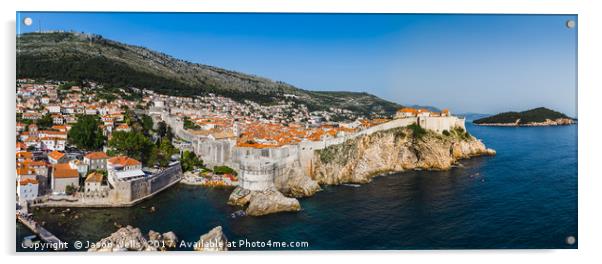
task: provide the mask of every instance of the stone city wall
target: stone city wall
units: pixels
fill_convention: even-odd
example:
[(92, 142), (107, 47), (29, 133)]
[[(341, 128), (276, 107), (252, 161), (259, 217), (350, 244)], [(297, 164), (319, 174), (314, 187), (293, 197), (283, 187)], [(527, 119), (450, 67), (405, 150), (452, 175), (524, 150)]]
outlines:
[(113, 181), (113, 187), (109, 193), (109, 199), (114, 203), (128, 203), (145, 197), (151, 195), (172, 183), (180, 179), (182, 173), (180, 164), (179, 163), (151, 176), (125, 181)]
[(371, 127), (354, 134), (317, 141), (303, 141), (298, 144), (264, 149), (235, 147), (235, 140), (214, 140), (193, 135), (183, 129), (183, 123), (179, 118), (163, 113), (161, 118), (174, 129), (174, 133), (185, 140), (192, 142), (195, 153), (201, 157), (208, 166), (228, 165), (239, 172), (239, 184), (244, 188), (251, 190), (262, 190), (274, 187), (273, 183), (281, 177), (286, 177), (285, 173), (289, 172), (296, 166), (300, 166), (306, 175), (311, 175), (314, 151), (333, 145), (341, 144), (350, 139), (369, 134), (398, 127), (404, 127), (416, 123), (426, 129), (430, 129), (439, 133), (457, 126), (465, 128), (464, 120), (453, 116), (449, 117), (412, 117), (397, 119)]

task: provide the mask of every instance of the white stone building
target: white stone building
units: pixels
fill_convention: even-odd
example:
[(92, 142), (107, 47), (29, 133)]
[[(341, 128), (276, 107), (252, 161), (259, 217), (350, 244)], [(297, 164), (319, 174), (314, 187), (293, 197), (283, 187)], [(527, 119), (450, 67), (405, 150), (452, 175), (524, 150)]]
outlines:
[(108, 155), (104, 152), (91, 152), (85, 155), (83, 160), (84, 164), (88, 165), (88, 168), (90, 171), (95, 170), (106, 170), (107, 168), (107, 163)]
[(79, 182), (80, 176), (77, 170), (71, 168), (67, 162), (62, 164), (54, 164), (51, 181), (51, 188), (54, 192), (61, 193), (66, 191), (67, 186), (72, 186), (79, 189)]
[(97, 172), (91, 172), (86, 178), (84, 186), (84, 189), (86, 193), (91, 193), (104, 191), (103, 190), (102, 184), (103, 176), (101, 173)]
[(113, 186), (116, 181), (123, 181), (138, 178), (144, 177), (146, 175), (142, 170), (142, 164), (138, 160), (125, 156), (117, 156), (119, 157), (114, 157), (107, 160), (107, 164), (108, 180)]
[(19, 200), (30, 201), (38, 197), (38, 189), (39, 185), (37, 180), (33, 179), (22, 179), (24, 180), (20, 180), (18, 185), (17, 186), (17, 192), (19, 199)]

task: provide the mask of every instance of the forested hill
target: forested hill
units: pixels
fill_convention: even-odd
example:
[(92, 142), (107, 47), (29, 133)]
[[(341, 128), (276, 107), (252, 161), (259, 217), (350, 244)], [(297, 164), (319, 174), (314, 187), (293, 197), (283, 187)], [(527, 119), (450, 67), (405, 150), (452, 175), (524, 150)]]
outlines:
[(513, 123), (524, 124), (535, 123), (540, 122), (544, 122), (548, 119), (553, 120), (561, 118), (565, 119), (569, 119), (571, 118), (562, 113), (542, 107), (537, 108), (521, 112), (506, 112), (491, 116), (479, 119), (473, 121), (473, 123), (478, 124), (509, 124)]
[(303, 90), (283, 82), (206, 65), (188, 62), (171, 56), (142, 47), (130, 45), (107, 39), (98, 35), (64, 32), (53, 32), (49, 33), (28, 33), (17, 36), (17, 78), (43, 78), (59, 80), (91, 80), (115, 87), (136, 87), (150, 89), (164, 94), (185, 96), (200, 95), (211, 93), (230, 97), (236, 100), (247, 99), (260, 103), (272, 103), (285, 97), (306, 104), (311, 110), (326, 110), (330, 107), (345, 109), (360, 113), (381, 112), (391, 113), (402, 106), (367, 93), (347, 92), (323, 92)]

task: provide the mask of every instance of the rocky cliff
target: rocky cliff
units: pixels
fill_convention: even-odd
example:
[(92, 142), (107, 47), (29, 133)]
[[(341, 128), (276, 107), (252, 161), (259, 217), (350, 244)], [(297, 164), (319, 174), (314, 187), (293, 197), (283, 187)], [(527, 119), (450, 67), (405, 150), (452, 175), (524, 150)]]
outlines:
[(437, 170), (446, 170), (451, 168), (458, 160), (481, 155), (495, 155), (495, 151), (487, 148), (483, 143), (459, 127), (439, 134), (429, 130), (425, 130), (416, 125), (410, 125), (381, 131), (351, 139), (341, 144), (333, 145), (321, 150), (316, 150), (313, 157), (311, 175), (304, 174), (300, 168), (295, 168), (286, 173), (286, 177), (278, 178), (275, 183), (276, 189), (259, 192), (248, 190), (238, 187), (231, 193), (228, 203), (232, 205), (246, 207), (246, 214), (256, 216), (287, 211), (300, 211), (300, 205), (298, 200), (287, 196), (300, 198), (310, 196), (320, 190), (320, 184), (333, 185), (347, 183), (369, 183), (374, 176), (390, 172), (398, 172), (414, 169)]
[(285, 173), (283, 173), (284, 177), (277, 177), (274, 183), (275, 187), (282, 193), (287, 196), (297, 198), (311, 196), (321, 189), (318, 183), (306, 175), (301, 168), (300, 164), (296, 165), (298, 166), (289, 167)]
[(313, 160), (312, 179), (321, 184), (366, 183), (371, 181), (373, 177), (386, 172), (399, 172), (414, 169), (439, 170), (447, 170), (460, 159), (483, 155), (494, 155), (496, 151), (486, 148), (482, 142), (460, 128), (438, 134), (434, 132), (425, 130), (415, 125), (381, 131), (349, 140), (342, 144), (330, 146), (322, 150), (317, 150)]

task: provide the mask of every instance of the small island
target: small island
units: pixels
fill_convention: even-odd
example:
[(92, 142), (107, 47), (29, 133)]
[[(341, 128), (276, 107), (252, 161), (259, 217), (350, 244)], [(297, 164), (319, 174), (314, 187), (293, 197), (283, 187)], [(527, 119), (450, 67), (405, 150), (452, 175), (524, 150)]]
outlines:
[(506, 112), (491, 116), (474, 120), (473, 123), (477, 125), (486, 126), (555, 126), (576, 124), (575, 120), (562, 113), (544, 107), (541, 107), (521, 112)]

